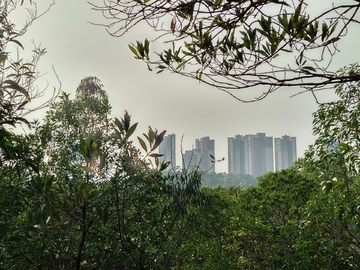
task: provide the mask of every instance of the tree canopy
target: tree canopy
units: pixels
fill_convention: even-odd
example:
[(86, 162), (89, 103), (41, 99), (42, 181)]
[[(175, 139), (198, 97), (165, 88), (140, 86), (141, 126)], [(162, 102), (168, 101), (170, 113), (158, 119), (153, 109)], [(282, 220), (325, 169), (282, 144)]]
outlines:
[[(73, 98), (65, 91), (51, 104), (43, 121), (29, 121), (24, 110), (34, 88), (34, 66), (14, 61), (4, 47), (0, 47), (2, 80), (0, 96), (0, 269), (11, 269), (200, 269), (360, 269), (360, 193), (359, 160), (360, 142), (359, 132), (360, 102), (360, 81), (342, 81), (335, 85), (336, 101), (320, 105), (314, 115), (313, 130), (317, 138), (304, 157), (288, 169), (264, 174), (255, 179), (246, 175), (209, 174), (202, 178), (202, 172), (183, 169), (165, 171), (167, 164), (158, 160), (160, 156), (156, 151), (166, 133), (150, 127), (147, 132), (135, 138), (137, 123), (133, 123), (130, 115), (126, 110), (121, 118), (110, 118), (111, 108), (108, 97), (100, 80), (95, 77), (87, 77), (81, 80)], [(7, 20), (5, 12), (0, 19), (0, 45), (13, 44), (22, 47), (16, 38), (17, 34)], [(346, 78), (360, 73), (360, 65), (354, 64), (339, 70), (339, 77)], [(11, 128), (24, 123), (32, 127), (28, 134), (16, 134)], [(217, 182), (222, 183), (214, 188), (208, 186)], [(139, 142), (139, 148), (135, 147), (134, 141)]]
[[(198, 80), (226, 92), (241, 101), (256, 101), (264, 98), (281, 87), (296, 87), (314, 93), (318, 90), (332, 87), (339, 82), (356, 81), (360, 79), (360, 74), (341, 75), (336, 73), (338, 67), (331, 66), (332, 59), (338, 51), (337, 45), (340, 40), (355, 33), (359, 22), (359, 14), (360, 2), (355, 0), (327, 2), (320, 5), (316, 2), (305, 0), (268, 0), (264, 1), (246, 0), (164, 0), (160, 1), (148, 0), (119, 1), (115, 0), (105, 0), (103, 5), (92, 4), (93, 9), (100, 11), (109, 22), (104, 25), (111, 36), (120, 37), (142, 22), (153, 28), (157, 37), (152, 43), (164, 41), (163, 45), (156, 44), (155, 55), (150, 49), (151, 42), (147, 39), (128, 45), (136, 59), (143, 60), (151, 71), (154, 67), (159, 72), (166, 70)], [(232, 90), (249, 89), (258, 86), (263, 92), (248, 100)]]
[[(21, 144), (21, 139), (14, 134), (13, 130), (17, 127), (24, 125), (29, 126), (29, 121), (24, 117), (29, 113), (39, 109), (47, 107), (56, 97), (59, 93), (60, 87), (58, 89), (54, 88), (53, 96), (41, 104), (38, 104), (31, 109), (26, 105), (33, 100), (41, 97), (45, 90), (37, 88), (35, 82), (39, 76), (37, 69), (37, 64), (46, 52), (46, 50), (36, 45), (32, 52), (32, 59), (27, 61), (21, 57), (21, 50), (25, 49), (19, 39), (27, 30), (30, 25), (42, 15), (37, 14), (36, 9), (27, 8), (28, 16), (23, 26), (19, 29), (16, 26), (9, 18), (11, 13), (20, 6), (18, 1), (1, 1), (0, 6), (0, 104), (0, 166), (16, 165), (20, 162), (24, 162), (28, 165), (35, 166), (26, 152), (27, 146)], [(17, 50), (17, 54), (13, 54)]]
[(258, 180), (253, 176), (246, 174), (241, 173), (237, 174), (233, 174), (219, 173), (211, 172), (213, 173), (205, 173), (202, 178), (202, 185), (203, 187), (207, 186), (211, 188), (217, 186), (217, 185), (221, 185), (225, 187), (234, 186), (240, 186), (244, 188), (248, 188), (250, 186), (255, 186), (258, 184)]

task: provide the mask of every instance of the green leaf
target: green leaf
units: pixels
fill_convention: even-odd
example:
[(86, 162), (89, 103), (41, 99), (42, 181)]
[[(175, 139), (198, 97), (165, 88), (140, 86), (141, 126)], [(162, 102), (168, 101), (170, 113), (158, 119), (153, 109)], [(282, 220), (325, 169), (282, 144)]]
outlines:
[[(147, 134), (143, 133), (144, 137), (147, 139), (150, 144), (151, 144), (151, 142), (149, 136)], [(150, 134), (150, 131), (149, 132)]]
[(176, 68), (176, 70), (178, 70), (182, 67), (184, 66), (185, 62), (185, 61), (181, 62)]
[(258, 52), (262, 55), (266, 57), (269, 57), (269, 55), (266, 51), (262, 50), (258, 50), (255, 52)]
[(146, 144), (142, 138), (138, 137), (139, 142), (142, 147), (145, 151), (146, 152), (147, 152), (147, 148)]
[(327, 45), (328, 45), (336, 42), (340, 40), (340, 38), (338, 37), (334, 37), (336, 38), (333, 38), (329, 40), (324, 44)]
[(332, 35), (335, 30), (337, 25), (339, 21), (337, 21), (333, 26), (330, 31), (329, 36)]
[(115, 123), (118, 127), (120, 131), (124, 131), (124, 127), (122, 123), (120, 122), (118, 118), (115, 118)]
[(222, 0), (215, 0), (213, 7), (213, 9), (219, 8), (217, 7), (221, 4)]
[(305, 66), (301, 68), (301, 70), (306, 72), (311, 71), (316, 72), (316, 69), (313, 67), (309, 66)]
[(285, 14), (283, 14), (282, 18), (279, 14), (278, 19), (278, 20), (283, 27), (286, 32), (289, 32), (288, 22), (287, 19), (287, 15)]
[(338, 180), (334, 178), (333, 181), (329, 181), (322, 183), (323, 187), (323, 191), (324, 190), (326, 194), (329, 194), (332, 190), (332, 195), (334, 196), (337, 190), (346, 185), (343, 182), (339, 181)]
[(147, 56), (149, 53), (149, 45), (150, 43), (148, 39), (145, 39), (144, 44), (144, 50)]
[(201, 70), (198, 75), (199, 82), (201, 82), (203, 71)]
[(163, 140), (163, 138), (166, 132), (166, 130), (162, 131), (157, 137), (156, 135), (155, 143), (152, 149), (152, 151), (156, 149), (161, 143)]
[(127, 133), (128, 131), (130, 126), (131, 118), (127, 111), (125, 111), (123, 122), (124, 129)]
[(116, 129), (115, 128), (115, 132), (119, 140), (120, 139), (121, 141), (122, 138), (121, 133)]
[(130, 45), (128, 45), (128, 46), (132, 52), (136, 55), (137, 59), (141, 59), (142, 57), (141, 58), (134, 46)]
[(173, 34), (175, 33), (176, 27), (175, 29), (176, 25), (176, 19), (174, 16), (170, 24), (170, 28)]
[(150, 154), (150, 157), (159, 158), (157, 157), (162, 157), (163, 155), (164, 154), (160, 154), (154, 153), (155, 154)]
[(149, 139), (149, 142), (152, 144), (154, 141), (156, 137), (156, 136), (155, 132), (151, 129), (149, 131), (149, 137), (148, 135)]
[(28, 100), (29, 101), (30, 101), (30, 97), (27, 91), (16, 82), (12, 80), (7, 80), (2, 83), (8, 84), (3, 88), (8, 88), (16, 90), (22, 93)]
[(80, 152), (85, 160), (87, 162), (91, 162), (88, 156), (87, 142), (86, 141), (84, 138), (80, 137), (80, 147), (79, 145)]
[(294, 21), (297, 22), (298, 22), (299, 17), (301, 12), (302, 5), (302, 1), (301, 0), (299, 4), (295, 10), (294, 17)]
[(137, 50), (143, 60), (144, 56), (145, 58), (144, 44), (143, 46), (142, 42), (137, 41)]
[(138, 124), (139, 123), (135, 123), (135, 124), (131, 126), (127, 132), (125, 139), (126, 140), (130, 139), (129, 138), (134, 132), (135, 131)]
[(324, 24), (323, 22), (322, 27), (322, 40), (323, 42), (328, 35), (328, 27), (325, 22)]
[(180, 32), (180, 37), (185, 34), (190, 25), (190, 23), (184, 27)]
[(159, 170), (160, 172), (165, 170), (171, 163), (172, 162), (162, 162)]
[(23, 45), (17, 40), (13, 39), (11, 40), (10, 41), (10, 42), (14, 42), (15, 43), (23, 49), (24, 49)]
[(160, 187), (162, 190), (162, 185), (159, 181), (154, 178), (155, 177), (150, 176), (150, 180)]

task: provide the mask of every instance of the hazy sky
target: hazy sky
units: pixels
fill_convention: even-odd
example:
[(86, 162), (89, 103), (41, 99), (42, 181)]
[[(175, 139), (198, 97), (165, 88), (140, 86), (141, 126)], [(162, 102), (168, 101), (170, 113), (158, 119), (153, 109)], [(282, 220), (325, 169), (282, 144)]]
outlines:
[[(130, 113), (134, 122), (139, 122), (138, 133), (146, 132), (149, 125), (160, 130), (166, 129), (170, 133), (175, 133), (177, 137), (177, 164), (181, 165), (180, 145), (183, 133), (182, 149), (189, 150), (194, 146), (196, 138), (207, 136), (215, 140), (215, 156), (219, 159), (225, 157), (225, 161), (216, 164), (216, 172), (227, 172), (227, 138), (239, 134), (243, 135), (261, 132), (273, 137), (279, 137), (286, 134), (297, 138), (297, 147), (298, 157), (301, 157), (307, 148), (314, 140), (312, 133), (312, 113), (317, 109), (317, 105), (311, 94), (307, 93), (291, 98), (299, 89), (281, 89), (262, 101), (245, 104), (235, 100), (225, 93), (190, 79), (166, 72), (159, 74), (149, 71), (141, 61), (136, 61), (128, 48), (128, 44), (149, 37), (149, 28), (141, 26), (121, 38), (111, 38), (103, 28), (92, 25), (87, 22), (105, 22), (100, 13), (91, 10), (86, 1), (59, 0), (48, 13), (34, 23), (21, 41), (25, 45), (25, 49), (30, 50), (32, 38), (36, 44), (42, 43), (48, 52), (39, 65), (40, 71), (48, 73), (41, 79), (48, 81), (51, 87), (58, 85), (51, 68), (54, 67), (61, 81), (63, 91), (74, 94), (80, 80), (87, 76), (95, 76), (101, 80), (113, 106), (112, 113), (114, 117), (122, 117), (124, 109)], [(359, 37), (354, 30), (347, 40), (341, 43), (339, 56), (335, 64), (339, 67), (359, 61)], [(39, 10), (44, 10), (46, 1), (37, 1)], [(332, 92), (324, 92), (322, 98), (333, 98)], [(352, 3), (354, 0), (343, 0), (342, 3)], [(41, 118), (44, 112), (35, 116)]]

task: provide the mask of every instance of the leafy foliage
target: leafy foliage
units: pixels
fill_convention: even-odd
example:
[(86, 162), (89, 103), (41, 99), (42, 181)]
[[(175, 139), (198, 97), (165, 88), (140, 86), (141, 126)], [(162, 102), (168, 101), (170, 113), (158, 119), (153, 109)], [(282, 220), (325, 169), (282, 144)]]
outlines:
[[(0, 269), (263, 269), (360, 269), (359, 218), (360, 195), (359, 182), (359, 87), (359, 81), (354, 80), (360, 73), (360, 66), (356, 64), (340, 69), (336, 81), (335, 90), (339, 97), (337, 101), (321, 105), (314, 115), (314, 133), (317, 137), (315, 144), (309, 148), (305, 157), (290, 168), (258, 177), (258, 181), (245, 175), (205, 174), (185, 169), (174, 171), (164, 169), (170, 164), (160, 161), (156, 151), (166, 133), (153, 128), (134, 139), (138, 124), (132, 122), (131, 116), (126, 110), (122, 118), (110, 119), (111, 105), (101, 82), (95, 77), (87, 77), (80, 81), (74, 100), (65, 91), (50, 107), (43, 122), (36, 121), (29, 123), (24, 116), (26, 103), (33, 98), (33, 69), (26, 64), (12, 62), (4, 46), (10, 42), (21, 47), (13, 27), (7, 20), (7, 14), (3, 12), (0, 18), (1, 63), (3, 82), (1, 86), (0, 111)], [(314, 44), (323, 48), (336, 41), (331, 39), (333, 34), (341, 37), (334, 26), (346, 18), (344, 13), (328, 25), (312, 20), (304, 15), (304, 0), (292, 12), (272, 19), (264, 14), (247, 25), (245, 21), (268, 5), (286, 7), (286, 2), (274, 1), (256, 2), (221, 1), (179, 2), (172, 11), (166, 7), (174, 2), (166, 1), (163, 14), (177, 13), (170, 25), (171, 34), (192, 39), (181, 53), (194, 60), (203, 49), (208, 55), (216, 49), (229, 56), (230, 47), (226, 52), (226, 39), (222, 39), (222, 44), (214, 46), (212, 35), (217, 27), (223, 35), (243, 26), (242, 47), (236, 48), (235, 35), (232, 50), (245, 50), (244, 56), (273, 57), (277, 49), (272, 42), (279, 41), (285, 53), (289, 46), (296, 51), (299, 45)], [(137, 58), (150, 62), (149, 42), (129, 46)], [(248, 7), (243, 24), (232, 20), (229, 11)], [(302, 65), (296, 72), (307, 74), (320, 71), (304, 64), (306, 56), (302, 55), (295, 60)], [(12, 128), (21, 124), (29, 125), (33, 131), (26, 135), (15, 135)], [(172, 50), (159, 57), (168, 67), (175, 61)], [(207, 21), (195, 11), (200, 3), (211, 13)], [(347, 5), (347, 12), (357, 12), (358, 5)], [(275, 26), (286, 30), (281, 41)], [(156, 2), (150, 1), (136, 3), (146, 8)], [(179, 35), (179, 21), (188, 23)], [(196, 72), (198, 79), (206, 75), (205, 69)], [(258, 48), (261, 42), (269, 42), (269, 47)], [(134, 140), (138, 141), (141, 149), (134, 147)], [(343, 7), (334, 7), (331, 11), (340, 11)], [(212, 188), (207, 187), (218, 182), (222, 183)], [(290, 38), (291, 43), (283, 43)]]
[(103, 268), (110, 269), (118, 268), (129, 269), (150, 269), (170, 264), (173, 254), (165, 255), (168, 248), (174, 249), (177, 247), (172, 238), (174, 231), (183, 220), (193, 218), (193, 210), (202, 205), (206, 199), (200, 191), (200, 173), (183, 171), (167, 175), (162, 174), (168, 164), (159, 161), (159, 154), (154, 153), (166, 134), (150, 128), (144, 139), (138, 137), (142, 142), (143, 152), (135, 148), (131, 139), (138, 124), (132, 124), (130, 114), (125, 111), (123, 118), (112, 121), (109, 117), (111, 108), (107, 96), (99, 80), (94, 77), (87, 77), (80, 82), (74, 101), (70, 98), (69, 94), (63, 93), (47, 113), (44, 124), (37, 122), (33, 124), (34, 133), (26, 144), (38, 149), (37, 156), (38, 171), (19, 174), (20, 182), (16, 184), (14, 175), (10, 175), (11, 182), (22, 196), (12, 208), (18, 207), (4, 236), (2, 266), (19, 269), (30, 267), (37, 269), (99, 269)]
[[(31, 158), (32, 163), (16, 162), (15, 171), (4, 165), (0, 170), (4, 178), (0, 191), (2, 205), (0, 230), (1, 234), (1, 267), (17, 269), (112, 269), (116, 268), (131, 269), (261, 269), (358, 269), (359, 255), (359, 218), (358, 151), (356, 125), (358, 103), (358, 84), (338, 84), (336, 90), (339, 95), (339, 101), (321, 106), (314, 116), (314, 131), (319, 137), (305, 157), (290, 168), (258, 177), (258, 184), (245, 188), (233, 184), (248, 178), (242, 175), (207, 174), (188, 170), (165, 171), (168, 164), (159, 161), (159, 155), (155, 152), (166, 133), (151, 128), (136, 139), (142, 149), (137, 149), (132, 145), (138, 123), (132, 123), (130, 115), (126, 110), (122, 118), (109, 119), (111, 106), (98, 78), (88, 77), (81, 81), (73, 100), (64, 92), (50, 108), (43, 124), (32, 123), (34, 133), (17, 137), (17, 144), (23, 152), (22, 158)], [(200, 186), (211, 180), (220, 179), (222, 184), (212, 188)], [(358, 66), (354, 65), (340, 71), (345, 73), (358, 72)]]
[[(33, 82), (37, 79), (36, 66), (45, 50), (38, 48), (33, 49), (33, 59), (29, 62), (19, 58), (20, 52), (17, 57), (10, 53), (11, 51), (24, 48), (19, 39), (26, 31), (28, 27), (38, 17), (28, 9), (29, 15), (27, 23), (19, 31), (9, 19), (9, 14), (17, 7), (18, 1), (1, 1), (0, 6), (0, 71), (1, 75), (0, 94), (0, 209), (0, 268), (14, 269), (14, 265), (8, 263), (8, 259), (20, 252), (12, 248), (14, 243), (20, 244), (25, 236), (18, 234), (19, 227), (23, 225), (24, 216), (29, 204), (28, 197), (31, 193), (30, 180), (34, 176), (34, 183), (39, 191), (44, 188), (41, 182), (39, 163), (43, 157), (43, 153), (36, 143), (37, 136), (33, 134), (27, 135), (19, 135), (14, 132), (15, 128), (31, 125), (24, 116), (30, 112), (46, 106), (53, 100), (51, 99), (33, 109), (29, 109), (26, 104), (40, 96), (42, 92), (37, 90)], [(39, 210), (32, 218), (39, 218)]]
[[(319, 136), (315, 143), (306, 154), (305, 168), (314, 172), (316, 167), (315, 175), (321, 180), (322, 190), (319, 194), (314, 194), (312, 199), (306, 209), (310, 224), (323, 223), (322, 234), (317, 233), (316, 226), (308, 237), (333, 245), (334, 249), (331, 259), (323, 246), (313, 247), (322, 252), (323, 261), (319, 259), (319, 265), (340, 265), (344, 270), (353, 267), (358, 267), (359, 253), (359, 241), (358, 237), (359, 229), (359, 155), (358, 121), (359, 117), (359, 82), (337, 84), (335, 90), (339, 97), (338, 101), (322, 105), (314, 115), (314, 133)], [(360, 72), (359, 64), (354, 64), (339, 71), (341, 76)], [(323, 205), (320, 212), (318, 206)]]
[[(125, 1), (106, 0), (102, 6), (92, 5), (93, 9), (101, 11), (110, 22), (104, 25), (110, 34), (118, 38), (143, 21), (159, 33), (155, 40), (164, 40), (165, 44), (172, 44), (172, 46), (163, 50), (157, 49), (154, 56), (151, 53), (149, 40), (139, 41), (128, 46), (137, 59), (144, 61), (151, 71), (155, 67), (160, 73), (166, 70), (199, 80), (226, 92), (241, 101), (253, 101), (262, 99), (281, 87), (302, 87), (307, 91), (322, 89), (344, 81), (359, 81), (359, 74), (348, 74), (344, 76), (335, 76), (336, 72), (329, 69), (329, 64), (337, 51), (337, 42), (346, 36), (350, 25), (358, 25), (359, 1), (350, 1), (346, 4), (338, 2), (324, 6), (321, 11), (315, 2), (302, 0), (292, 1), (269, 0), (265, 1), (235, 1), (231, 0), (171, 1), (167, 0), (159, 1)], [(253, 88), (255, 86), (261, 87), (262, 95), (254, 94), (254, 99), (248, 100), (232, 92), (232, 90)]]

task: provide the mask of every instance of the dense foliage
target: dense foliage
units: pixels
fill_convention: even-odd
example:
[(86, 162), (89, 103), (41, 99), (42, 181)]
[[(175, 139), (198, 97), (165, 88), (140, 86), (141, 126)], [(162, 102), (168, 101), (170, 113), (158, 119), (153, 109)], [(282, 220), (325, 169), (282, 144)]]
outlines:
[[(360, 222), (359, 148), (360, 83), (344, 81), (334, 86), (339, 100), (321, 106), (314, 115), (313, 130), (318, 139), (308, 150), (304, 159), (298, 161), (290, 168), (261, 176), (255, 181), (246, 175), (202, 174), (198, 171), (178, 170), (174, 172), (165, 170), (168, 164), (161, 162), (156, 151), (166, 133), (151, 128), (145, 134), (134, 139), (137, 123), (133, 123), (127, 110), (121, 119), (110, 117), (111, 107), (106, 93), (100, 81), (94, 77), (86, 77), (80, 81), (74, 98), (64, 92), (51, 105), (43, 121), (28, 122), (23, 114), (26, 102), (30, 101), (34, 73), (26, 65), (20, 69), (22, 73), (14, 73), (13, 63), (1, 46), (3, 80), (1, 85), (0, 110), (0, 269), (360, 269)], [(1, 45), (11, 42), (21, 47), (3, 13), (0, 21)], [(340, 70), (339, 76), (345, 77), (360, 73), (360, 65), (352, 65)], [(31, 133), (18, 135), (10, 128), (22, 124), (30, 125)], [(138, 149), (133, 145), (136, 139), (142, 149)], [(222, 185), (208, 187), (218, 180)]]
[[(170, 259), (162, 254), (173, 245), (170, 235), (178, 221), (191, 216), (192, 208), (203, 204), (205, 199), (200, 192), (200, 176), (195, 172), (179, 172), (174, 175), (165, 176), (160, 173), (167, 165), (158, 161), (158, 154), (154, 153), (161, 142), (165, 132), (159, 132), (150, 128), (144, 139), (138, 138), (143, 148), (143, 153), (134, 148), (131, 138), (138, 123), (132, 124), (130, 116), (126, 111), (122, 119), (109, 120), (110, 108), (107, 96), (98, 79), (91, 76), (82, 80), (77, 90), (75, 99), (71, 100), (66, 92), (60, 96), (60, 100), (52, 105), (42, 125), (38, 121), (33, 124), (34, 133), (31, 138), (31, 146), (37, 150), (37, 172), (20, 173), (17, 177), (9, 173), (9, 186), (3, 186), (8, 198), (3, 209), (10, 205), (9, 214), (16, 222), (10, 220), (4, 227), (2, 242), (6, 251), (2, 258), (2, 267), (20, 269), (28, 267), (36, 269), (150, 269)], [(20, 186), (16, 186), (18, 211), (14, 212), (12, 200), (14, 195), (8, 189), (18, 177)], [(152, 166), (149, 159), (154, 159), (156, 163)]]
[(240, 186), (246, 188), (250, 186), (255, 186), (259, 183), (256, 177), (246, 174), (241, 173), (237, 174), (231, 174), (233, 173), (228, 174), (224, 173), (207, 173), (203, 175), (202, 180), (202, 186), (214, 187), (218, 185), (221, 185), (225, 187), (234, 186)]

